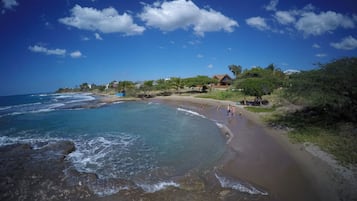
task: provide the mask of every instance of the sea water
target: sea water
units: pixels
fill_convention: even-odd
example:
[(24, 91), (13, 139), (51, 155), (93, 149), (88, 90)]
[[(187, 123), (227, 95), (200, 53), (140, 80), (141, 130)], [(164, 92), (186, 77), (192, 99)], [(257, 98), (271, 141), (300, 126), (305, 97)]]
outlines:
[[(17, 143), (29, 143), (34, 149), (40, 149), (50, 143), (62, 140), (69, 140), (75, 143), (76, 149), (67, 158), (76, 170), (87, 173), (95, 173), (100, 179), (124, 179), (133, 181), (145, 191), (152, 192), (167, 186), (177, 186), (178, 184), (172, 181), (172, 177), (185, 174), (190, 170), (209, 167), (220, 158), (225, 150), (225, 139), (221, 136), (219, 127), (212, 121), (200, 114), (183, 108), (176, 108), (166, 105), (148, 102), (118, 102), (114, 104), (99, 103), (94, 95), (87, 93), (71, 93), (67, 94), (38, 94), (15, 96), (0, 97), (0, 146), (4, 146)], [(107, 192), (117, 192), (110, 189), (103, 189), (96, 192), (101, 195)], [(97, 105), (89, 109), (87, 105)]]

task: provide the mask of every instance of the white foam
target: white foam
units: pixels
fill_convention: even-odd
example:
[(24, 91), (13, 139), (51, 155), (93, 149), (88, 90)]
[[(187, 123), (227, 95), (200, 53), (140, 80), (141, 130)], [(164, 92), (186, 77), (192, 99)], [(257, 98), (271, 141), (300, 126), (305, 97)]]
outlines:
[(117, 187), (111, 186), (113, 187), (98, 188), (97, 186), (93, 188), (92, 187), (93, 192), (100, 197), (103, 197), (115, 194), (122, 190), (129, 190), (129, 187), (123, 186), (125, 187)]
[(51, 143), (66, 140), (62, 138), (35, 138), (27, 137), (29, 138), (23, 137), (17, 137), (1, 136), (0, 139), (0, 146), (4, 146), (16, 144), (29, 144), (31, 145), (33, 149), (40, 149), (46, 146)]
[(223, 124), (216, 122), (215, 121), (216, 125), (220, 128), (223, 128), (225, 126)]
[(165, 182), (160, 182), (153, 184), (136, 184), (146, 192), (151, 193), (152, 193), (165, 189), (169, 187), (176, 187), (176, 188), (180, 187), (180, 185), (172, 181), (163, 181)]
[(50, 105), (47, 107), (52, 109), (65, 106), (65, 104), (63, 103), (55, 103)]
[[(112, 137), (109, 133), (103, 133), (103, 137), (96, 137), (88, 140), (84, 139), (79, 139), (75, 141), (76, 147), (76, 151), (72, 152), (68, 157), (72, 162), (77, 170), (81, 172), (97, 173), (99, 177), (105, 178), (112, 177), (117, 177), (121, 168), (127, 165), (128, 161), (130, 162), (130, 158), (126, 154), (130, 152), (130, 147), (135, 141), (139, 137), (127, 135), (122, 133), (113, 133)], [(108, 166), (108, 161), (113, 164), (110, 166)]]
[(220, 183), (222, 188), (230, 188), (236, 190), (254, 195), (258, 195), (256, 194), (263, 195), (268, 195), (268, 193), (263, 191), (259, 190), (250, 184), (248, 183), (243, 184), (243, 183), (221, 176), (219, 176), (216, 172), (215, 175), (216, 177)]
[(186, 113), (189, 114), (197, 116), (204, 118), (207, 118), (205, 116), (198, 113), (194, 111), (181, 108), (177, 108), (178, 111), (181, 111)]
[(0, 110), (7, 110), (13, 107), (9, 106), (6, 106), (4, 107), (0, 107)]

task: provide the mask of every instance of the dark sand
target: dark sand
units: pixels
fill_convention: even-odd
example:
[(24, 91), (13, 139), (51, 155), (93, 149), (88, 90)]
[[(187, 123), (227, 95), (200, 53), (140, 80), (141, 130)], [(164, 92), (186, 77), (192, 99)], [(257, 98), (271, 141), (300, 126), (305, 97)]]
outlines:
[(194, 110), (206, 116), (211, 119), (224, 124), (230, 129), (232, 137), (228, 145), (232, 151), (230, 154), (226, 154), (220, 165), (220, 169), (227, 175), (231, 176), (238, 180), (242, 180), (259, 187), (269, 193), (269, 200), (287, 201), (288, 200), (294, 201), (339, 200), (353, 200), (356, 195), (350, 185), (341, 179), (341, 175), (337, 175), (328, 164), (306, 151), (303, 145), (295, 144), (290, 143), (285, 135), (281, 131), (266, 127), (259, 119), (257, 115), (236, 106), (236, 115), (233, 117), (227, 117), (226, 112), (226, 105), (235, 103), (227, 101), (219, 101), (196, 98), (184, 96), (171, 96), (169, 97), (162, 97), (155, 99), (158, 101)]

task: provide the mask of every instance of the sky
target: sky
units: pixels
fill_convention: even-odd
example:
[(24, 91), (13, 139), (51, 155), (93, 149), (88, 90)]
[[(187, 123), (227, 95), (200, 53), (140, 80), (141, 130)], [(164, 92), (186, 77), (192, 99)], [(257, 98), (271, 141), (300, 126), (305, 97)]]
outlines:
[(297, 0), (293, 1), (273, 0), (145, 0), (138, 1), (131, 0), (1, 0), (0, 5), (0, 95), (7, 95), (46, 92), (52, 92), (61, 87), (74, 87), (84, 83), (105, 84), (114, 80), (142, 81), (173, 77), (187, 78), (199, 75), (232, 74), (227, 67), (232, 64), (241, 65), (245, 70), (256, 66), (265, 67), (272, 63), (282, 70), (294, 69), (299, 70), (308, 70), (317, 68), (317, 63), (326, 63), (344, 57), (357, 56), (357, 7), (354, 0)]

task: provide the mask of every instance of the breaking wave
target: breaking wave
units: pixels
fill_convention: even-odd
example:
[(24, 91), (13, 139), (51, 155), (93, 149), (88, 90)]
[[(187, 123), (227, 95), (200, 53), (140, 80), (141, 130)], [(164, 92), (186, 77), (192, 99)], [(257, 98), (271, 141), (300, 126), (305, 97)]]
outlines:
[(246, 182), (241, 182), (227, 177), (221, 176), (216, 172), (215, 175), (218, 180), (220, 183), (222, 188), (228, 188), (242, 192), (247, 193), (254, 195), (268, 195), (268, 193), (264, 191), (260, 190), (259, 190), (252, 185)]
[(205, 116), (194, 111), (181, 108), (177, 108), (178, 111), (185, 112), (187, 114), (201, 117), (202, 118), (207, 118)]

